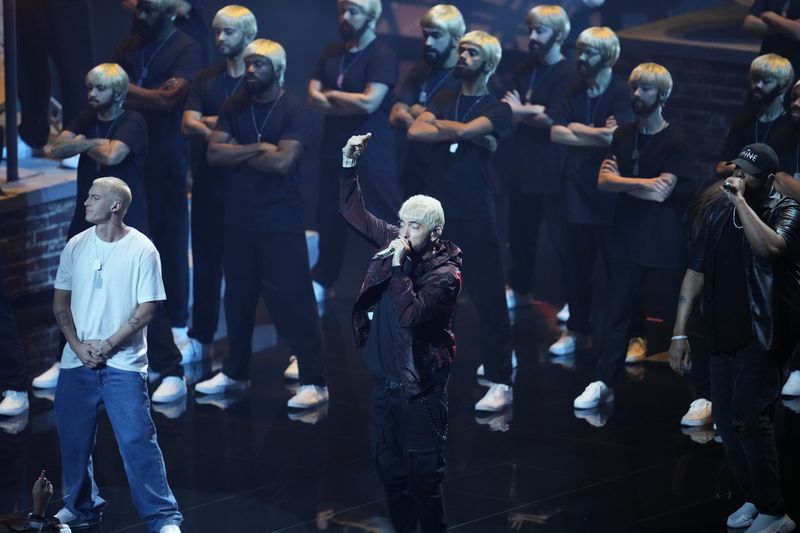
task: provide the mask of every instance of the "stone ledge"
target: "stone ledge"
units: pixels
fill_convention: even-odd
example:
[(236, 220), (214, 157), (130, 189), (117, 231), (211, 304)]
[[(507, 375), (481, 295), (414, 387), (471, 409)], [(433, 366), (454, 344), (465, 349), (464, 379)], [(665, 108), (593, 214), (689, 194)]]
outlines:
[(54, 160), (33, 158), (20, 161), (19, 175), (20, 179), (12, 183), (7, 183), (5, 161), (0, 167), (0, 187), (6, 195), (0, 196), (0, 215), (73, 197), (76, 192), (76, 170), (60, 168), (58, 161)]

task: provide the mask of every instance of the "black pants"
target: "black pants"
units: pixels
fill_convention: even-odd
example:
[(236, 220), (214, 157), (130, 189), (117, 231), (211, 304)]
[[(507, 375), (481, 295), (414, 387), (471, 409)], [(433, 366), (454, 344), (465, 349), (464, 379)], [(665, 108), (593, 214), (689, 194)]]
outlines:
[(249, 363), (252, 353), (252, 338), (259, 295), (263, 295), (278, 334), (286, 340), (298, 358), (301, 385), (324, 385), (324, 347), (309, 270), (308, 254), (304, 233), (275, 233), (228, 225), (225, 234), (224, 267), (226, 274), (226, 289), (224, 297), (230, 352), (223, 365), (223, 373), (234, 379), (247, 379), (249, 375)]
[(646, 276), (651, 276), (660, 292), (660, 307), (665, 318), (670, 322), (674, 320), (681, 283), (685, 272), (683, 269), (657, 269), (645, 267), (624, 258), (610, 257), (610, 271), (611, 284), (604, 328), (604, 337), (600, 350), (596, 374), (596, 378), (611, 387), (624, 366), (632, 325), (641, 314), (639, 303), (642, 283)]
[(150, 237), (159, 252), (162, 266), (162, 274), (167, 298), (165, 307), (171, 327), (185, 327), (188, 319), (189, 266), (188, 261), (188, 237), (189, 223), (187, 193), (187, 169), (176, 169), (162, 159), (164, 155), (156, 153), (150, 156), (145, 166), (145, 189), (147, 200)]
[(53, 58), (60, 84), (64, 126), (68, 125), (86, 103), (85, 75), (93, 66), (88, 0), (27, 0), (17, 3), (17, 31), (19, 47), (19, 97), (22, 116), (18, 134), (28, 144), (35, 147), (42, 147), (48, 142), (50, 130), (48, 113), (51, 87), (50, 70), (48, 58)]
[(566, 232), (562, 202), (559, 197), (546, 195), (523, 193), (513, 190), (509, 197), (509, 227), (508, 236), (512, 262), (509, 274), (509, 284), (514, 291), (527, 294), (533, 292), (533, 286), (540, 228), (542, 224), (546, 224), (548, 235), (553, 245), (561, 272), (566, 272), (567, 264), (566, 257), (567, 253)]
[(611, 229), (607, 227), (594, 225), (568, 223), (567, 231), (568, 258), (566, 272), (567, 301), (569, 305), (570, 315), (567, 326), (570, 331), (589, 335), (591, 331), (592, 298), (594, 286), (593, 281), (595, 264), (599, 257), (603, 261), (607, 275), (609, 270), (609, 241)]
[[(325, 287), (332, 287), (340, 275), (349, 231), (346, 223), (338, 212), (339, 198), (339, 175), (341, 171), (341, 156), (337, 159), (321, 158), (320, 165), (319, 197), (317, 207), (317, 230), (319, 234), (319, 258), (312, 271), (312, 278)], [(371, 151), (366, 151), (358, 160), (358, 176), (366, 207), (370, 212), (389, 223), (397, 223), (400, 204), (394, 172), (388, 163), (370, 159)], [(369, 143), (374, 144), (374, 138)]]
[(188, 335), (204, 344), (213, 342), (219, 319), (220, 293), (223, 271), (225, 192), (225, 180), (220, 176), (213, 175), (213, 171), (202, 167), (195, 177), (192, 190), (191, 234), (193, 265), (193, 292), (192, 325)]
[(409, 401), (403, 398), (399, 386), (377, 378), (372, 389), (370, 418), (371, 432), (371, 447), (380, 480), (384, 486), (391, 519), (397, 533), (415, 533), (419, 528), (420, 533), (443, 532), (447, 527), (442, 489), (442, 483), (446, 470), (444, 454), (444, 442), (438, 435), (444, 435), (448, 417), (446, 381), (432, 389), (423, 397)]
[[(0, 279), (0, 393), (6, 390), (26, 391), (26, 380), (23, 370), (23, 356), (15, 324), (12, 310), (4, 286)], [(0, 273), (4, 273), (2, 257), (2, 253), (0, 250)]]
[(727, 463), (746, 500), (754, 502), (760, 514), (783, 515), (785, 511), (779, 485), (778, 461), (773, 424), (775, 402), (779, 398), (782, 382), (782, 362), (777, 353), (761, 351), (751, 345), (732, 353), (714, 354), (711, 359), (713, 416), (717, 429), (723, 440)]
[(711, 348), (703, 330), (702, 317), (701, 311), (696, 306), (688, 321), (686, 334), (689, 338), (691, 365), (691, 378), (693, 389), (693, 395), (695, 399), (703, 398), (706, 399), (711, 399), (711, 367), (710, 369)]
[(472, 300), (476, 308), (481, 326), (481, 357), (484, 364), (486, 380), (511, 385), (513, 340), (510, 322), (506, 305), (502, 259), (495, 221), (491, 219), (478, 219), (476, 220), (447, 220), (444, 231), (444, 237), (459, 246), (463, 253), (463, 264), (462, 268), (463, 288)]

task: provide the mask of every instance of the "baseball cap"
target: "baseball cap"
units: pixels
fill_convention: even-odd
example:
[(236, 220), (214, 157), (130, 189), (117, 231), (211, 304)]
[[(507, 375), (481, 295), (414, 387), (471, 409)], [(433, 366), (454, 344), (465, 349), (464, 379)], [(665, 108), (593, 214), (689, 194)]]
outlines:
[(769, 145), (762, 143), (756, 143), (745, 146), (736, 158), (726, 163), (733, 164), (741, 168), (746, 172), (750, 174), (758, 174), (766, 172), (770, 174), (776, 172), (779, 168), (779, 159), (775, 151)]

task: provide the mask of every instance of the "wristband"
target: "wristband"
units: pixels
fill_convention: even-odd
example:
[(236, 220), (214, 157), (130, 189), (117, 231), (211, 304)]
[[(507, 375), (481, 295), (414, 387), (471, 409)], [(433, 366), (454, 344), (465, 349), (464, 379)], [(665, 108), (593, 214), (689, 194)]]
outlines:
[(40, 530), (42, 529), (46, 520), (43, 516), (30, 512), (28, 515), (29, 528)]
[(104, 339), (99, 342), (99, 346), (101, 353), (102, 351), (102, 347), (104, 343), (108, 345), (109, 351), (113, 350), (113, 345), (110, 341), (109, 339)]
[(688, 340), (688, 336), (684, 335), (675, 335), (671, 337), (671, 341), (680, 340)]

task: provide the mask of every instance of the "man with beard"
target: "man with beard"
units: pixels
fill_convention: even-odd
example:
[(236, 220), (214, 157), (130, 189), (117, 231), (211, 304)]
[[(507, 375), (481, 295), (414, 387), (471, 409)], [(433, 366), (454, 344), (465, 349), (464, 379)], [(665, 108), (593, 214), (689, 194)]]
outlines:
[(233, 166), (225, 211), (224, 262), (226, 285), (224, 300), (230, 351), (221, 371), (210, 379), (197, 384), (195, 391), (208, 395), (249, 387), (249, 362), (252, 351), (251, 343), (258, 297), (262, 293), (278, 332), (298, 355), (300, 386), (297, 394), (287, 402), (291, 408), (311, 408), (328, 401), (328, 393), (324, 376), (324, 348), (310, 275), (299, 186), (298, 162), (311, 137), (311, 113), (295, 96), (283, 89), (286, 66), (286, 54), (280, 43), (258, 38), (244, 49), (246, 92), (235, 93), (223, 106), (216, 128), (209, 141), (208, 158), (211, 165)]
[[(661, 307), (666, 317), (674, 317), (676, 299), (686, 264), (685, 238), (682, 222), (687, 198), (693, 191), (690, 182), (685, 179), (689, 159), (684, 135), (680, 129), (663, 118), (662, 111), (672, 91), (673, 85), (671, 74), (662, 66), (654, 63), (643, 63), (634, 68), (629, 77), (631, 104), (636, 120), (615, 130), (608, 155), (601, 165), (597, 179), (598, 189), (619, 193), (608, 262), (611, 284), (603, 338), (596, 370), (596, 378), (574, 402), (575, 409), (590, 409), (613, 400), (613, 385), (625, 363), (630, 329), (637, 314), (641, 284), (648, 275), (655, 278), (662, 297)], [(711, 414), (709, 405), (703, 412), (702, 423), (710, 423)]]
[(317, 229), (319, 233), (319, 258), (312, 272), (317, 300), (321, 301), (332, 294), (332, 288), (339, 276), (346, 248), (347, 236), (347, 225), (338, 213), (336, 176), (340, 165), (340, 149), (353, 134), (372, 133), (371, 148), (360, 163), (361, 183), (368, 209), (386, 221), (394, 221), (400, 204), (397, 191), (394, 146), (388, 117), (392, 102), (388, 94), (397, 79), (397, 58), (391, 46), (376, 36), (375, 29), (382, 9), (380, 0), (338, 0), (340, 42), (327, 47), (320, 58), (308, 84), (309, 105), (315, 110), (325, 115), (320, 151), (319, 176), (319, 195), (317, 209)]
[(499, 139), (511, 133), (511, 108), (487, 92), (487, 82), (499, 64), (502, 53), (499, 40), (483, 31), (472, 31), (459, 40), (458, 61), (453, 74), (462, 83), (459, 92), (440, 92), (430, 103), (427, 110), (416, 118), (408, 131), (409, 140), (432, 144), (427, 174), (425, 180), (426, 194), (439, 199), (448, 215), (447, 237), (453, 242), (463, 243), (462, 250), (469, 259), (464, 265), (465, 287), (475, 304), (482, 326), (480, 347), (485, 377), (490, 383), (489, 391), (474, 407), (481, 411), (500, 411), (513, 403), (512, 378), (512, 340), (510, 323), (505, 306), (503, 273), (498, 266), (502, 264), (489, 166), (490, 159)]
[[(144, 119), (139, 112), (124, 109), (130, 85), (128, 76), (119, 64), (99, 64), (86, 75), (88, 105), (58, 137), (53, 149), (53, 156), (61, 158), (79, 156), (77, 175), (77, 203), (68, 232), (69, 239), (89, 227), (81, 201), (85, 198), (94, 180), (106, 176), (114, 176), (124, 181), (139, 200), (126, 212), (126, 220), (145, 235), (149, 233), (147, 202), (144, 197), (143, 170), (148, 149), (148, 135)], [(187, 393), (182, 370), (179, 365), (180, 353), (173, 340), (163, 305), (159, 303), (155, 317), (148, 329), (148, 340), (152, 363), (151, 369), (165, 377), (152, 396), (153, 402), (162, 403), (173, 401)], [(33, 379), (33, 386), (39, 388), (56, 387), (61, 365), (57, 361), (45, 372)]]
[(789, 59), (795, 72), (800, 72), (800, 0), (755, 0), (743, 22), (743, 29), (748, 32), (763, 37), (761, 47), (760, 54), (773, 53)]
[(224, 212), (227, 181), (227, 169), (210, 167), (206, 160), (207, 143), (217, 122), (219, 112), (224, 102), (240, 89), (245, 73), (243, 50), (257, 36), (257, 21), (249, 9), (237, 5), (229, 5), (219, 10), (212, 21), (218, 50), (227, 59), (224, 63), (201, 72), (193, 82), (185, 106), (182, 122), (182, 133), (194, 141), (192, 146), (193, 170), (191, 231), (193, 264), (193, 293), (192, 326), (188, 333), (191, 343), (191, 350), (185, 350), (184, 363), (203, 357), (203, 347), (213, 342), (219, 316), (222, 263)]
[[(465, 24), (461, 12), (453, 5), (441, 4), (432, 7), (419, 21), (424, 43), (423, 60), (414, 64), (395, 94), (396, 101), (391, 110), (390, 121), (396, 128), (405, 132), (417, 117), (425, 111), (428, 104), (440, 91), (458, 91), (461, 82), (452, 75), (457, 61), (457, 47), (459, 39), (465, 34)], [(413, 142), (406, 146), (405, 161), (401, 170), (400, 182), (405, 196), (411, 196), (424, 190), (423, 180), (429, 145)]]
[(722, 179), (733, 174), (734, 165), (727, 163), (739, 153), (740, 147), (752, 143), (771, 143), (772, 136), (780, 129), (785, 110), (783, 97), (790, 87), (794, 79), (794, 71), (792, 65), (786, 58), (773, 54), (766, 54), (753, 59), (750, 68), (750, 86), (747, 97), (747, 111), (735, 119), (729, 130), (720, 155), (720, 159), (715, 169), (718, 178)]
[(183, 352), (191, 349), (186, 326), (188, 318), (188, 204), (187, 199), (188, 145), (180, 130), (183, 103), (189, 90), (189, 82), (200, 69), (200, 49), (198, 44), (173, 24), (179, 0), (139, 0), (137, 4), (136, 31), (121, 41), (114, 53), (114, 60), (124, 68), (132, 81), (126, 101), (126, 108), (140, 111), (146, 120), (150, 148), (144, 171), (150, 235), (162, 257), (164, 282), (168, 297), (165, 305), (176, 343)]
[(509, 274), (509, 282), (513, 297), (509, 302), (510, 306), (524, 306), (533, 304), (532, 291), (540, 223), (545, 222), (563, 272), (566, 268), (563, 214), (563, 185), (562, 178), (567, 146), (550, 142), (550, 128), (553, 123), (552, 115), (557, 112), (562, 97), (575, 78), (574, 67), (568, 63), (560, 49), (570, 31), (570, 22), (565, 11), (559, 6), (541, 4), (531, 9), (526, 18), (529, 34), (530, 55), (515, 71), (512, 88), (502, 99), (510, 105), (516, 126), (514, 141), (514, 168), (509, 197), (509, 243), (512, 262)]
[(786, 515), (779, 482), (778, 459), (773, 426), (774, 408), (780, 393), (783, 366), (786, 353), (782, 350), (789, 334), (793, 335), (782, 294), (792, 283), (800, 256), (800, 205), (772, 188), (773, 175), (780, 167), (777, 153), (766, 144), (756, 143), (744, 147), (732, 162), (735, 171), (722, 184), (723, 193), (709, 204), (682, 283), (669, 355), (671, 367), (677, 371), (688, 362), (690, 348), (686, 334), (687, 320), (698, 300), (702, 298), (704, 333), (712, 352), (711, 363), (713, 418), (724, 445), (728, 466), (745, 502), (726, 519), (729, 528), (749, 527), (750, 532), (792, 532), (796, 524)]
[(597, 186), (597, 172), (606, 155), (616, 127), (631, 122), (633, 116), (628, 89), (624, 81), (612, 75), (612, 68), (620, 54), (619, 42), (615, 33), (608, 27), (593, 27), (582, 31), (577, 40), (577, 71), (579, 79), (567, 90), (550, 132), (552, 142), (569, 146), (564, 173), (565, 189), (567, 260), (566, 280), (567, 298), (570, 314), (566, 329), (561, 336), (548, 350), (555, 355), (565, 355), (590, 345), (593, 280), (594, 267), (599, 255), (607, 266), (609, 228), (613, 224), (617, 193), (599, 190)]

